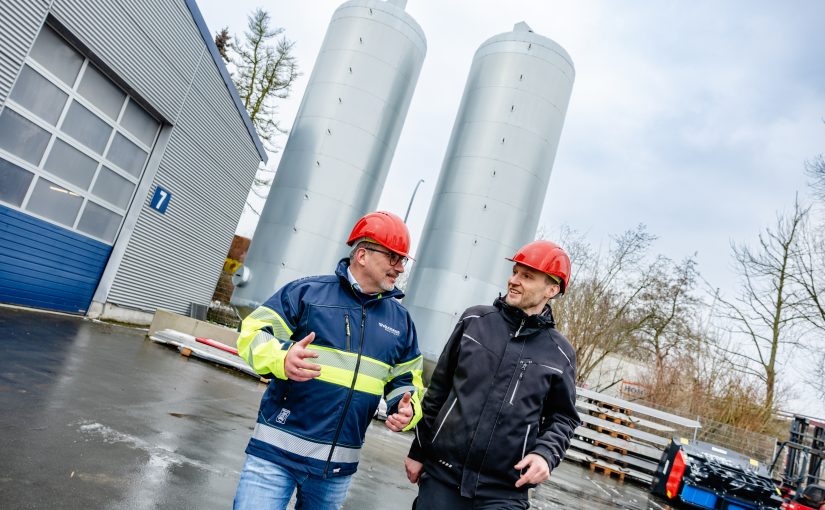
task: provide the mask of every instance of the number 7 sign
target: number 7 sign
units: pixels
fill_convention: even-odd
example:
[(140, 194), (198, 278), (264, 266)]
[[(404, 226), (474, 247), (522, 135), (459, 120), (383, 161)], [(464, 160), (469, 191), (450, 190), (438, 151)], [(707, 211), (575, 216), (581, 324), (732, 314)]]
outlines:
[(172, 193), (160, 186), (156, 186), (154, 194), (150, 203), (150, 207), (155, 210), (162, 214), (164, 214), (171, 199)]

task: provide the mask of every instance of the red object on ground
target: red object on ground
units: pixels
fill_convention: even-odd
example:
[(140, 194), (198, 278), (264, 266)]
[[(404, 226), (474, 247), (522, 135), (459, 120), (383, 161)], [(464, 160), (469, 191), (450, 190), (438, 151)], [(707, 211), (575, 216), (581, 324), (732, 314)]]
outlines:
[(235, 348), (228, 346), (222, 343), (211, 339), (205, 338), (196, 337), (196, 341), (217, 348), (226, 352), (228, 352), (237, 356), (239, 352)]
[(686, 468), (686, 464), (682, 450), (679, 450), (674, 457), (673, 465), (670, 472), (666, 486), (666, 491), (668, 498), (672, 499), (678, 495), (678, 491)]
[(782, 504), (781, 508), (784, 510), (816, 510), (815, 508), (803, 505), (796, 502), (790, 501), (791, 502), (786, 502)]

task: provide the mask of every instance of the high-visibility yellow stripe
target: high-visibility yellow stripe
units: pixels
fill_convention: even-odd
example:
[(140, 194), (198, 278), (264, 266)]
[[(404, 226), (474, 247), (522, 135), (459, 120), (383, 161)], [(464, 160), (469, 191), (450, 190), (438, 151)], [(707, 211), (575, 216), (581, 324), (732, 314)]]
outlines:
[[(273, 373), (279, 379), (287, 379), (284, 370), (284, 360), (290, 344), (287, 340), (291, 337), (292, 332), (284, 320), (274, 311), (266, 307), (261, 306), (254, 310), (242, 323), (241, 331), (237, 343), (239, 355), (259, 374)], [(271, 328), (274, 333), (274, 336), (267, 332), (265, 328)]]
[(282, 317), (276, 311), (264, 306), (260, 306), (254, 310), (244, 321), (250, 320), (257, 321), (257, 323), (272, 327), (274, 336), (279, 339), (282, 340), (290, 339), (293, 333)]
[(415, 386), (409, 385), (408, 386), (404, 386), (397, 388), (386, 395), (385, 400), (389, 402), (390, 401), (397, 397), (402, 396), (406, 393), (414, 394), (417, 389)]
[[(335, 367), (354, 372), (359, 357), (355, 354), (326, 347), (316, 346), (309, 345), (308, 350), (316, 352), (319, 356), (316, 358), (307, 358), (307, 361), (313, 362), (322, 366), (326, 366)], [(391, 366), (369, 357), (362, 355), (359, 367), (359, 377), (365, 375), (384, 382), (388, 381), (388, 376)]]
[[(410, 371), (412, 373), (413, 385), (418, 389), (411, 397), (411, 402), (413, 409), (413, 417), (410, 422), (402, 431), (407, 431), (413, 429), (423, 416), (422, 398), (423, 394), (423, 368)], [(421, 365), (423, 367), (423, 361)]]
[(285, 373), (284, 365), (286, 356), (291, 343), (281, 343), (274, 339), (266, 343), (253, 348), (251, 358), (255, 364), (250, 364), (256, 372), (263, 374), (270, 373), (283, 380), (288, 378)]
[[(354, 373), (353, 371), (331, 366), (326, 366), (322, 365), (321, 375), (315, 379), (349, 388), (352, 384)], [(384, 381), (364, 374), (359, 372), (354, 389), (363, 392), (379, 396), (383, 395)]]
[(418, 357), (414, 359), (391, 368), (389, 376), (389, 381), (408, 372), (413, 372), (417, 370), (423, 370), (423, 356)]
[[(353, 353), (339, 350), (334, 348), (323, 346), (310, 344), (308, 347), (309, 349), (339, 353), (344, 356), (350, 357), (354, 359), (358, 357), (357, 353)], [(361, 355), (362, 361), (366, 360), (370, 362), (384, 367), (388, 370), (392, 368), (392, 366), (381, 361), (367, 356)]]

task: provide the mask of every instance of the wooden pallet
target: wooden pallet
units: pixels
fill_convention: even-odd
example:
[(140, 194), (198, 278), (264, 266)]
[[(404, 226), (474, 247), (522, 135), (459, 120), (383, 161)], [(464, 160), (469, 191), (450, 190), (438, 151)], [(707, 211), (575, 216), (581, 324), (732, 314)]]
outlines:
[(618, 404), (601, 402), (601, 401), (593, 399), (589, 399), (589, 402), (600, 406), (607, 410), (617, 413), (628, 415), (632, 414), (632, 410), (619, 406)]
[(671, 441), (667, 438), (637, 429), (588, 415), (580, 415), (582, 422), (591, 427), (610, 436), (626, 440), (632, 439), (641, 441), (661, 447), (667, 446)]
[(571, 438), (571, 447), (597, 458), (601, 458), (624, 468), (634, 468), (651, 474), (655, 473), (657, 467), (656, 463), (633, 455), (629, 455), (612, 446), (603, 447), (575, 438)]
[(658, 462), (662, 454), (662, 450), (655, 447), (631, 441), (624, 440), (600, 433), (586, 427), (581, 426), (576, 428), (574, 434), (583, 438), (589, 440), (608, 446), (613, 447), (615, 451), (619, 451), (624, 454), (633, 454), (652, 461)]
[(611, 422), (631, 428), (635, 428), (635, 423), (629, 420), (614, 416), (610, 414), (604, 413), (591, 413), (591, 415), (599, 418), (603, 420)]
[(635, 427), (641, 427), (659, 432), (670, 434), (674, 433), (675, 429), (666, 425), (662, 424), (633, 415), (633, 416), (609, 410), (602, 407), (597, 403), (586, 402), (581, 400), (577, 400), (576, 407), (583, 411), (598, 415), (604, 414), (608, 418), (613, 419), (617, 419), (624, 424), (631, 424)]
[(608, 405), (616, 407), (632, 412), (633, 415), (642, 415), (655, 418), (668, 423), (690, 428), (701, 428), (701, 424), (698, 421), (689, 419), (642, 405), (582, 388), (577, 388), (577, 397), (581, 399), (586, 399), (599, 402), (598, 405), (604, 407)]
[(623, 482), (625, 477), (625, 472), (613, 470), (613, 469), (600, 463), (592, 462), (589, 465), (590, 470), (594, 472), (599, 472), (611, 478), (615, 475), (619, 481)]
[[(624, 468), (606, 461), (598, 459), (592, 456), (573, 449), (569, 449), (564, 458), (580, 462), (590, 467), (591, 465), (598, 466), (598, 472), (610, 475), (606, 470), (616, 473), (620, 473), (627, 477), (641, 482), (645, 484), (651, 484), (653, 476), (632, 468)], [(591, 469), (596, 472), (596, 466)]]
[(615, 452), (619, 453), (623, 455), (627, 455), (628, 453), (627, 449), (609, 444), (602, 441), (597, 440), (593, 440), (593, 445), (597, 447), (601, 448), (610, 452)]

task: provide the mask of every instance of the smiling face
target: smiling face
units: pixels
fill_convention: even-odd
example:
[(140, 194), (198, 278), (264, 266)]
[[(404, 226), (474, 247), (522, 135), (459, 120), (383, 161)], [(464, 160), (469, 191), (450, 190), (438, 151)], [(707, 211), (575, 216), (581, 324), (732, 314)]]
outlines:
[(505, 300), (507, 304), (520, 309), (529, 315), (540, 314), (548, 300), (558, 294), (560, 289), (559, 285), (552, 282), (548, 276), (541, 272), (521, 264), (516, 263), (513, 267), (512, 274), (508, 281), (508, 290)]
[[(382, 292), (388, 292), (392, 290), (399, 275), (404, 272), (403, 257), (394, 256), (388, 249), (378, 244), (365, 242), (359, 244), (350, 265), (350, 269), (364, 293), (371, 294)], [(390, 259), (395, 259), (396, 263), (392, 264)]]

